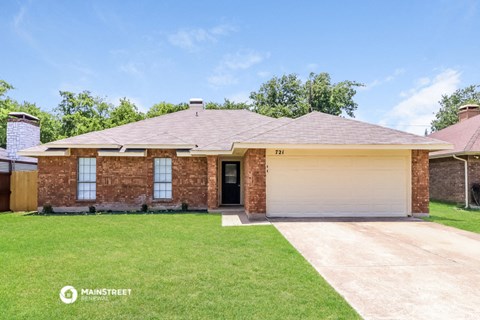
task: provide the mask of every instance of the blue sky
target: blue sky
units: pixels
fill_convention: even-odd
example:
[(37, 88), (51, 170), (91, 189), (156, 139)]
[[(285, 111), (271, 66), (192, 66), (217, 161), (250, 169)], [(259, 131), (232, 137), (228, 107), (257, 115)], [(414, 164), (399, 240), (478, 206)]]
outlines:
[(246, 100), (250, 92), (258, 89), (261, 84), (275, 75), (294, 72), (305, 79), (310, 72), (329, 72), (333, 81), (354, 80), (367, 84), (355, 96), (358, 103), (357, 119), (422, 134), (437, 110), (441, 94), (448, 94), (461, 87), (480, 83), (479, 33), (480, 29), (480, 9), (478, 1), (219, 1), (8, 1), (3, 1), (0, 13), (0, 77), (17, 87), (10, 95), (21, 101), (29, 101), (51, 111), (60, 101), (58, 90), (80, 91), (88, 90), (113, 102), (128, 96), (142, 111), (159, 101), (185, 102), (192, 97), (200, 97), (208, 101), (223, 101), (224, 97), (239, 101)]

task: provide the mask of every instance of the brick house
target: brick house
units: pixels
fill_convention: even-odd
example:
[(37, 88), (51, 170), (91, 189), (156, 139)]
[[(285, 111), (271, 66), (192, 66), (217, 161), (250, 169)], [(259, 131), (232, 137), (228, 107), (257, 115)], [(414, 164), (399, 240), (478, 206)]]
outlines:
[(453, 144), (454, 148), (450, 150), (443, 150), (430, 153), (430, 198), (433, 200), (438, 200), (462, 204), (468, 206), (473, 203), (472, 190), (473, 184), (480, 183), (480, 116), (480, 106), (471, 104), (460, 107), (458, 112), (459, 122), (442, 130), (432, 133), (429, 137), (442, 140)]
[(180, 208), (184, 202), (192, 209), (207, 209), (213, 212), (221, 206), (243, 206), (249, 218), (278, 217), (347, 216), (405, 216), (415, 214), (427, 214), (429, 198), (428, 151), (449, 148), (447, 143), (369, 124), (317, 112), (313, 112), (297, 119), (275, 119), (244, 110), (205, 110), (201, 99), (191, 99), (190, 109), (97, 132), (89, 133), (23, 150), (22, 155), (38, 157), (39, 175), (39, 206), (52, 205), (56, 211), (85, 211), (90, 206), (95, 206), (97, 210), (139, 210), (143, 203), (152, 209)]

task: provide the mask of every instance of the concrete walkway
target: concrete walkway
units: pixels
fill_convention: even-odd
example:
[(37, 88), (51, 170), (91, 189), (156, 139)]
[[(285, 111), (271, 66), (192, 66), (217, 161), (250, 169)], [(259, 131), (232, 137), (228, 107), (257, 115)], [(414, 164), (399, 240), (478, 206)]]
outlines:
[(366, 319), (480, 319), (480, 235), (436, 224), (413, 219), (404, 219), (388, 220), (368, 220), (346, 221), (347, 220), (273, 221), (274, 225), (333, 287)]
[(272, 224), (267, 220), (256, 220), (250, 221), (247, 217), (244, 211), (243, 207), (230, 207), (223, 208), (222, 207), (218, 210), (222, 215), (222, 227), (241, 226), (246, 226), (267, 225)]

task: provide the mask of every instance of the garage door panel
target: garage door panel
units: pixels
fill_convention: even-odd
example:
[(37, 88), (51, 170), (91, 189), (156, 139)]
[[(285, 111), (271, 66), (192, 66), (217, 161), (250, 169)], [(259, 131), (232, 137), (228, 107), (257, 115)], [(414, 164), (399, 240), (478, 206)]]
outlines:
[(408, 183), (409, 179), (408, 170), (409, 158), (405, 156), (385, 157), (320, 157), (316, 156), (306, 157), (267, 157), (267, 215), (272, 216), (398, 216), (405, 216), (408, 212)]

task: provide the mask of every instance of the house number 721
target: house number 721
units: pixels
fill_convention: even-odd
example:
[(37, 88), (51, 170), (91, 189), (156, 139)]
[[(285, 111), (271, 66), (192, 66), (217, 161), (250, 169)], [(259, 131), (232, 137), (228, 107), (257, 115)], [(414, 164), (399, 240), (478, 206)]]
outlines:
[(284, 154), (284, 150), (275, 150), (275, 154), (278, 155), (283, 155)]

